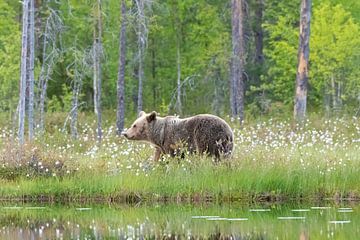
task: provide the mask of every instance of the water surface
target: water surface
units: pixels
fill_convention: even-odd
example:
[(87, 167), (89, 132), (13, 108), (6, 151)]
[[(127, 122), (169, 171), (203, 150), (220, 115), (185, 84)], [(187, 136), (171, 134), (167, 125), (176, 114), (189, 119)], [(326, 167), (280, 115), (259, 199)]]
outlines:
[(35, 204), (37, 205), (7, 204), (0, 205), (0, 239), (309, 239), (357, 239), (360, 235), (360, 206), (351, 204), (335, 205), (318, 205), (314, 204), (300, 205), (260, 205), (246, 206), (238, 204), (230, 205), (174, 205), (130, 206), (126, 205), (64, 206)]

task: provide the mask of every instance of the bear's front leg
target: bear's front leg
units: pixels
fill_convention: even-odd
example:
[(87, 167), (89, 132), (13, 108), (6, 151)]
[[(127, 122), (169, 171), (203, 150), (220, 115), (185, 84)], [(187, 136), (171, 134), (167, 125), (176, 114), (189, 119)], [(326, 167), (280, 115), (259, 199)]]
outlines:
[(160, 148), (156, 147), (155, 150), (154, 157), (154, 161), (156, 161), (157, 162), (160, 158), (162, 152)]

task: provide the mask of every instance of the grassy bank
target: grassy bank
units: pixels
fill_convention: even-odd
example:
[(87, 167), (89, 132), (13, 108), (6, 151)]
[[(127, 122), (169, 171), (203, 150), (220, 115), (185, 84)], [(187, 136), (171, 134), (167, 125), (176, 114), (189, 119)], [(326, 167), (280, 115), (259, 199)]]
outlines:
[(93, 127), (86, 124), (80, 126), (79, 140), (73, 140), (60, 129), (21, 148), (13, 140), (11, 131), (5, 128), (1, 130), (0, 198), (7, 199), (48, 200), (61, 202), (86, 201), (172, 201), (190, 202), (205, 201), (232, 201), (236, 200), (253, 201), (305, 200), (330, 198), (336, 200), (347, 199), (360, 200), (360, 122), (356, 119), (335, 119), (337, 120), (311, 121), (296, 130), (288, 122), (275, 122), (271, 120), (255, 124), (248, 124), (241, 129), (235, 127), (236, 145), (233, 159), (215, 165), (210, 158), (195, 156), (188, 156), (184, 159), (175, 159), (166, 157), (159, 163), (151, 162), (152, 150), (148, 145), (130, 142), (115, 136), (113, 126), (105, 129), (104, 139), (100, 145), (95, 142)]

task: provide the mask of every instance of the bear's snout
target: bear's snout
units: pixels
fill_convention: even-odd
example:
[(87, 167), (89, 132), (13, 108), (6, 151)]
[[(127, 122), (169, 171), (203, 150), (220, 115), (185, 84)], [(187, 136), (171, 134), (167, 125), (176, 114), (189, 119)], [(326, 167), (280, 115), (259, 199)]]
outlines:
[(127, 138), (128, 138), (127, 132), (125, 130), (121, 132), (121, 135)]

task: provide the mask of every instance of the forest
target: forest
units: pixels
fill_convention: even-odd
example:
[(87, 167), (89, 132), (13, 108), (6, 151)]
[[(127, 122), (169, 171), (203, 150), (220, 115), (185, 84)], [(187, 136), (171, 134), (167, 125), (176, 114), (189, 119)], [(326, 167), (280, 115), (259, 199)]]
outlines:
[[(356, 239), (360, 234), (360, 66), (360, 0), (0, 0), (0, 239), (295, 239)], [(191, 123), (192, 116), (203, 113), (220, 116), (202, 115), (198, 125)], [(135, 139), (151, 141), (155, 146), (142, 141), (130, 141)], [(219, 138), (220, 127), (226, 137)], [(211, 139), (212, 145), (204, 143)]]
[[(189, 200), (193, 198), (227, 200), (243, 198), (257, 201), (263, 198), (271, 200), (333, 197), (359, 199), (358, 168), (360, 129), (360, 2), (356, 0), (302, 0), (297, 1), (277, 0), (234, 0), (230, 1), (210, 0), (157, 1), (153, 0), (26, 0), (20, 1), (0, 0), (0, 120), (0, 198), (20, 198), (36, 200), (44, 197), (64, 202), (69, 196), (81, 202), (84, 197), (104, 201), (175, 198)], [(230, 160), (215, 164), (205, 156), (189, 155), (181, 159), (163, 154), (159, 161), (152, 161), (153, 150), (150, 146), (126, 140), (121, 134), (142, 110), (147, 112), (156, 111), (160, 116), (175, 114), (184, 117), (202, 113), (216, 114), (226, 120), (232, 129), (235, 147)], [(91, 182), (88, 173), (93, 173)]]
[[(46, 120), (44, 115), (56, 112), (67, 113), (74, 120), (79, 112), (107, 112), (115, 116), (117, 111), (125, 120), (133, 119), (140, 110), (154, 110), (162, 114), (177, 114), (186, 116), (198, 113), (212, 113), (222, 116), (235, 116), (231, 103), (232, 93), (236, 91), (231, 83), (231, 65), (233, 53), (232, 1), (214, 0), (185, 0), (181, 1), (167, 0), (162, 1), (150, 0), (45, 0), (27, 1), (28, 24), (33, 17), (33, 35), (27, 34), (32, 44), (33, 61), (27, 60), (32, 71), (27, 70), (26, 76), (32, 75), (33, 85), (26, 83), (22, 91), (19, 83), (21, 72), (24, 9), (21, 1), (0, 0), (0, 15), (0, 110), (7, 118), (18, 122), (19, 108), (19, 92), (25, 94), (23, 106), (28, 109), (29, 104), (34, 107), (32, 125), (41, 130)], [(243, 103), (245, 120), (266, 116), (291, 117), (294, 106), (295, 83), (298, 63), (300, 1), (274, 0), (246, 0), (241, 2), (239, 13), (241, 19), (241, 60), (238, 65), (243, 84)], [(312, 0), (311, 5), (311, 32), (309, 42), (309, 62), (307, 99), (307, 112), (324, 116), (359, 115), (360, 109), (360, 2), (356, 0)], [(121, 113), (117, 110), (120, 100), (124, 107)]]

